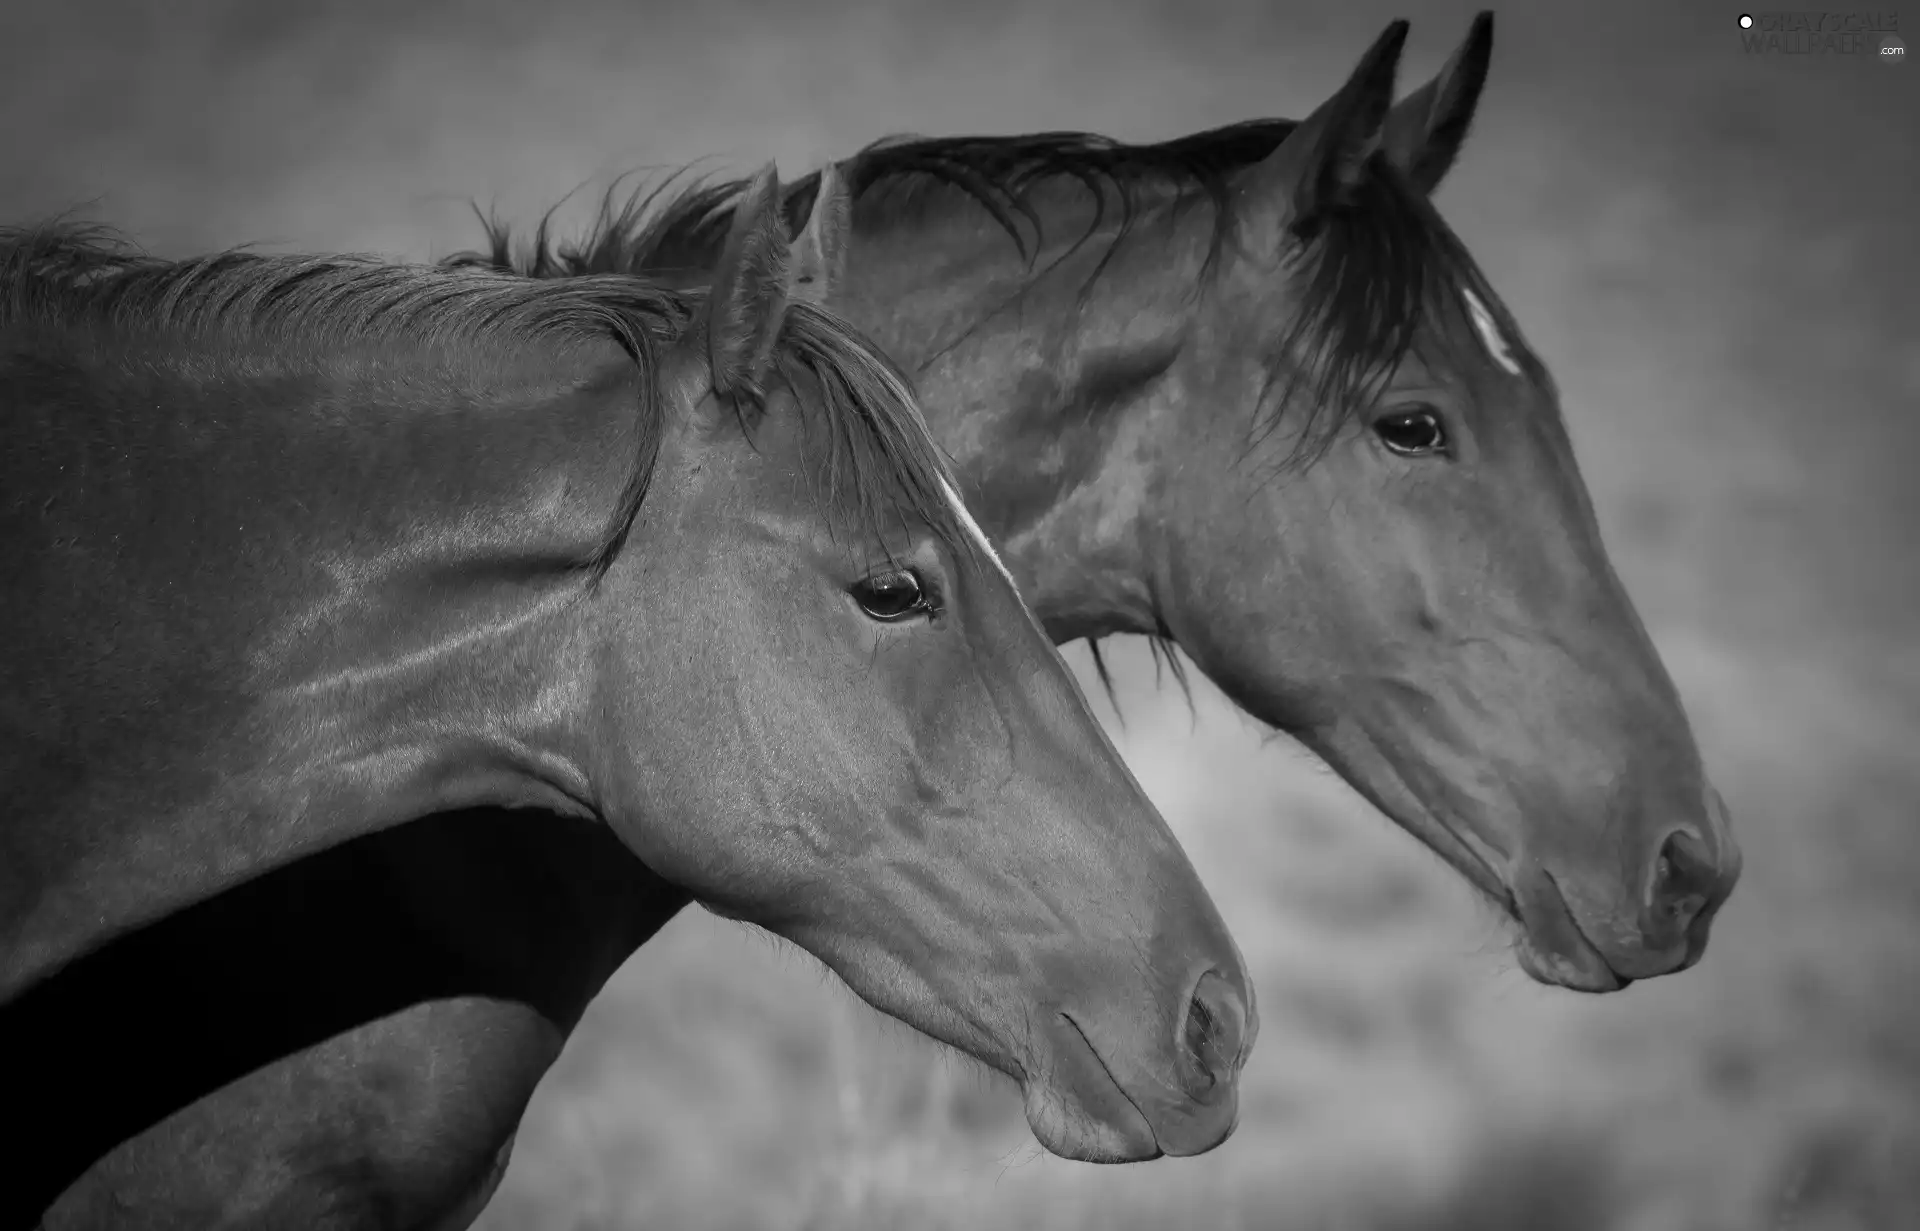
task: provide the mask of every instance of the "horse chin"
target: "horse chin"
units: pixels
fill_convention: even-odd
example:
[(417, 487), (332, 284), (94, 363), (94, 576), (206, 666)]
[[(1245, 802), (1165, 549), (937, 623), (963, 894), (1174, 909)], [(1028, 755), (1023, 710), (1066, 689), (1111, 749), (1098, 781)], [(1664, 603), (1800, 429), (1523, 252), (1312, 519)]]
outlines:
[(1515, 942), (1515, 951), (1519, 966), (1530, 978), (1542, 984), (1590, 994), (1603, 994), (1622, 990), (1634, 981), (1614, 973), (1589, 945), (1584, 954), (1569, 956), (1544, 950), (1528, 935), (1523, 935)]
[(1545, 872), (1538, 870), (1515, 887), (1514, 904), (1521, 930), (1514, 947), (1520, 968), (1536, 982), (1583, 993), (1603, 994), (1626, 989), (1634, 980), (1616, 973), (1580, 927), (1561, 892)]
[(1069, 1100), (1053, 1089), (1036, 1082), (1025, 1091), (1025, 1112), (1028, 1124), (1037, 1142), (1050, 1153), (1068, 1160), (1100, 1164), (1114, 1164), (1148, 1161), (1163, 1155), (1141, 1113), (1129, 1108), (1131, 1123), (1119, 1123), (1098, 1119), (1072, 1106)]

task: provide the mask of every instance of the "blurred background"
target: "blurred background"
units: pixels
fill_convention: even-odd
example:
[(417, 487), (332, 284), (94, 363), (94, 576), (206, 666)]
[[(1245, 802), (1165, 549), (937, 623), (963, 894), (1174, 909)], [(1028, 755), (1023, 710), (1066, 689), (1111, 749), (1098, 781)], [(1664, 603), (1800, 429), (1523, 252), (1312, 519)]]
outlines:
[[(1615, 559), (1679, 682), (1747, 853), (1747, 870), (1701, 967), (1606, 998), (1536, 987), (1515, 969), (1500, 925), (1450, 873), (1286, 741), (1262, 735), (1203, 684), (1191, 710), (1135, 645), (1116, 649), (1123, 724), (1098, 700), (1117, 741), (1180, 834), (1254, 965), (1264, 1021), (1237, 1137), (1209, 1156), (1111, 1169), (1041, 1156), (1009, 1088), (867, 1011), (795, 949), (689, 910), (617, 976), (536, 1098), (485, 1228), (1313, 1228), (1358, 1231), (1874, 1231), (1920, 1227), (1920, 310), (1920, 64), (1743, 52), (1734, 7), (1672, 0), (1532, 1), (1499, 11), (1494, 65), (1472, 141), (1438, 199), (1555, 373)], [(0, 43), (0, 219), (21, 223), (78, 206), (169, 256), (237, 244), (434, 259), (480, 241), (468, 203), (526, 222), (570, 191), (633, 169), (702, 160), (741, 172), (772, 156), (790, 176), (883, 135), (1083, 129), (1148, 141), (1257, 115), (1303, 116), (1335, 88), (1388, 19), (1412, 18), (1402, 89), (1427, 79), (1465, 32), (1472, 5), (1354, 0), (809, 3), (122, 3), (8, 0)]]

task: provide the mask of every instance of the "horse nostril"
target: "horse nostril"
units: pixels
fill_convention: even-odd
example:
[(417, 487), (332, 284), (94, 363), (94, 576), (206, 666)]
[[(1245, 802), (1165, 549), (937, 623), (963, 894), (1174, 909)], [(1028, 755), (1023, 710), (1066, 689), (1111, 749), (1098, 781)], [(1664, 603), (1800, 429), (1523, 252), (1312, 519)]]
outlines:
[(1185, 1028), (1185, 1043), (1188, 1056), (1195, 1061), (1202, 1073), (1208, 1076), (1210, 1085), (1217, 1059), (1213, 1043), (1215, 1027), (1212, 1012), (1204, 1000), (1196, 997), (1190, 1005)]
[(1718, 873), (1704, 844), (1688, 830), (1680, 829), (1670, 834), (1660, 848), (1650, 884), (1648, 906), (1661, 930), (1671, 929), (1684, 931), (1703, 908), (1712, 893)]
[(1220, 975), (1210, 972), (1201, 977), (1191, 998), (1182, 1031), (1182, 1041), (1194, 1083), (1190, 1093), (1201, 1096), (1230, 1081), (1242, 1054), (1246, 1025), (1246, 1008), (1242, 998)]

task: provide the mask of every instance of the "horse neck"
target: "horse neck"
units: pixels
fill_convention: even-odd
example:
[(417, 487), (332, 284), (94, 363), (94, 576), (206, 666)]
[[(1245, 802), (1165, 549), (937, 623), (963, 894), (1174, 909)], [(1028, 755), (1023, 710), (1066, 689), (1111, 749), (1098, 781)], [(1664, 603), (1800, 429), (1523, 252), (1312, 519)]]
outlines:
[[(46, 731), (1, 731), (30, 745), (9, 780), (24, 804), (9, 836), (32, 894), (0, 911), (0, 999), (118, 934), (296, 858), (429, 813), (487, 804), (578, 811), (566, 772), (570, 708), (550, 682), (583, 678), (561, 665), (578, 578), (557, 565), (592, 539), (625, 477), (600, 458), (631, 455), (607, 391), (581, 393), (549, 372), (525, 376), (504, 401), (439, 390), (419, 366), (372, 358), (322, 372), (191, 381), (164, 374), (102, 376), (61, 439), (38, 442), (67, 464), (16, 475), (60, 511), (38, 536), (27, 526), (27, 557), (44, 570), (112, 560), (100, 587), (51, 587), (24, 621), (5, 620), (9, 675), (24, 675), (30, 693), (60, 698), (68, 770), (35, 770)], [(75, 669), (112, 645), (113, 673)]]
[(1045, 241), (1028, 261), (997, 223), (970, 203), (929, 211), (923, 223), (858, 234), (849, 252), (844, 298), (835, 303), (915, 376), (933, 432), (953, 459), (971, 508), (996, 544), (1035, 614), (1058, 644), (1090, 635), (1160, 632), (1140, 516), (1157, 451), (1146, 447), (1147, 423), (1131, 410), (1138, 394), (1166, 372), (1179, 355), (1212, 222), (1209, 210), (1195, 207), (1170, 220), (1158, 209), (1144, 212), (1095, 280), (1095, 272), (1112, 247), (1116, 226), (1110, 221), (1075, 248), (1094, 220), (1089, 202), (1047, 190), (1035, 195)]

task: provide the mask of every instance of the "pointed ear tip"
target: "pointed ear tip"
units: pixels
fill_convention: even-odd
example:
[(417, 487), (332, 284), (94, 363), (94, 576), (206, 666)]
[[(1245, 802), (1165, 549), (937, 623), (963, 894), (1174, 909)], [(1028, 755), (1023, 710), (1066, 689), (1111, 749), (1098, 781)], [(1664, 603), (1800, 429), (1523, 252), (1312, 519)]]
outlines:
[(1411, 24), (1407, 19), (1396, 19), (1387, 25), (1362, 57), (1363, 62), (1374, 57), (1391, 55), (1405, 40)]
[(749, 195), (777, 189), (779, 185), (777, 163), (770, 160), (760, 167), (750, 178)]
[(1391, 94), (1406, 40), (1409, 24), (1404, 19), (1395, 22), (1370, 51), (1355, 71), (1355, 85), (1365, 82), (1369, 93), (1382, 90)]
[(1404, 47), (1411, 24), (1405, 19), (1398, 19), (1389, 25), (1362, 60), (1362, 73), (1367, 71), (1378, 72), (1396, 64)]
[(1490, 22), (1484, 25), (1477, 24), (1452, 58), (1458, 65), (1469, 68), (1475, 77), (1483, 79), (1490, 67), (1494, 40)]

